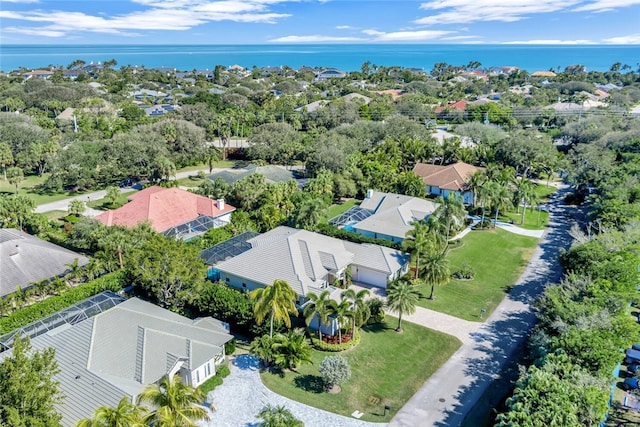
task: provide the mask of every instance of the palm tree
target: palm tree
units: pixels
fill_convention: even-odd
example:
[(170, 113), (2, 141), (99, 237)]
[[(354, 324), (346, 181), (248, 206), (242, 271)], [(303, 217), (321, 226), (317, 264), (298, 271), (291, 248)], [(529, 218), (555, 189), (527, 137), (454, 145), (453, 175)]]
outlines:
[(529, 180), (523, 178), (518, 182), (518, 186), (516, 194), (517, 199), (513, 202), (517, 203), (518, 208), (522, 203), (522, 211), (521, 224), (524, 224), (526, 210), (527, 204), (533, 204), (533, 199), (536, 198), (535, 187), (533, 183)]
[(254, 338), (249, 347), (249, 352), (253, 355), (259, 358), (261, 362), (264, 366), (268, 366), (274, 361), (273, 344), (273, 338), (267, 335), (265, 335)]
[(198, 389), (184, 384), (178, 374), (171, 378), (165, 374), (158, 383), (149, 385), (137, 396), (137, 404), (144, 402), (151, 404), (151, 411), (141, 419), (147, 425), (153, 425), (157, 427), (197, 427), (196, 421), (210, 420), (205, 407), (199, 406), (204, 400), (204, 394)]
[(120, 192), (118, 188), (114, 186), (110, 186), (106, 188), (106, 193), (105, 198), (109, 204), (111, 208), (115, 208), (118, 200), (120, 196)]
[(254, 302), (254, 313), (257, 323), (261, 324), (268, 315), (270, 318), (270, 337), (273, 337), (273, 327), (274, 321), (282, 321), (289, 329), (291, 325), (290, 315), (297, 315), (298, 311), (294, 303), (298, 295), (291, 288), (287, 282), (283, 280), (276, 279), (272, 285), (264, 288), (259, 288), (254, 290), (250, 293), (250, 297)]
[(450, 193), (446, 198), (438, 197), (437, 201), (440, 205), (429, 218), (432, 218), (443, 226), (445, 233), (444, 243), (448, 245), (450, 233), (456, 224), (463, 224), (466, 214), (461, 196), (456, 193)]
[(258, 427), (304, 427), (304, 423), (294, 417), (290, 410), (285, 407), (280, 405), (275, 407), (268, 404), (258, 413), (257, 417), (263, 421), (258, 424)]
[(365, 324), (370, 316), (370, 310), (365, 300), (369, 293), (368, 289), (362, 289), (356, 293), (354, 289), (348, 289), (341, 294), (341, 298), (348, 301), (352, 304), (352, 308), (354, 315), (352, 316), (353, 324), (352, 328), (354, 335), (356, 327), (360, 327)]
[(272, 347), (274, 354), (275, 365), (282, 369), (289, 369), (295, 371), (297, 366), (302, 363), (312, 363), (311, 354), (311, 347), (305, 337), (304, 331), (300, 327), (287, 332), (287, 334), (277, 334), (274, 338)]
[(500, 209), (507, 209), (513, 206), (510, 192), (507, 186), (502, 184), (498, 184), (492, 187), (492, 205), (495, 209), (495, 213), (494, 228), (496, 227)]
[(396, 332), (402, 332), (402, 328), (401, 324), (403, 314), (413, 314), (421, 294), (418, 290), (405, 276), (392, 282), (387, 289), (387, 307), (398, 314), (399, 320)]
[(413, 223), (413, 228), (407, 232), (406, 237), (402, 244), (403, 250), (410, 252), (412, 257), (415, 261), (416, 268), (414, 275), (414, 279), (418, 278), (420, 266), (420, 260), (424, 253), (428, 250), (430, 245), (429, 236), (429, 226), (427, 221), (422, 220)]
[(132, 403), (128, 397), (123, 397), (116, 408), (112, 408), (107, 406), (103, 406), (96, 409), (94, 413), (93, 418), (80, 420), (75, 427), (141, 427), (145, 425), (142, 422), (143, 408)]
[(472, 206), (475, 207), (478, 202), (478, 195), (480, 190), (487, 181), (487, 177), (485, 172), (481, 170), (476, 172), (470, 176), (466, 184), (466, 189), (473, 194), (473, 200)]
[(319, 322), (318, 327), (319, 339), (322, 340), (321, 326), (330, 324), (329, 315), (331, 314), (331, 310), (329, 306), (330, 296), (330, 292), (326, 290), (319, 295), (312, 293), (308, 293), (307, 296), (308, 301), (305, 305), (303, 313), (307, 325), (310, 325), (313, 319), (317, 316)]
[(335, 318), (337, 325), (339, 341), (340, 345), (342, 342), (342, 326), (355, 315), (352, 309), (352, 305), (348, 300), (343, 300), (339, 303), (334, 300), (330, 300), (329, 305), (331, 309), (331, 315)]
[(431, 285), (431, 290), (429, 298), (430, 300), (434, 300), (434, 291), (435, 285), (443, 285), (449, 282), (450, 278), (449, 262), (446, 256), (447, 252), (446, 247), (444, 251), (436, 250), (430, 251), (428, 255), (426, 256), (423, 264), (424, 268), (424, 273), (423, 277), (425, 282)]
[(17, 167), (11, 167), (6, 170), (7, 179), (10, 184), (14, 185), (16, 189), (15, 194), (18, 194), (19, 190), (19, 185), (24, 179), (24, 174), (21, 168)]

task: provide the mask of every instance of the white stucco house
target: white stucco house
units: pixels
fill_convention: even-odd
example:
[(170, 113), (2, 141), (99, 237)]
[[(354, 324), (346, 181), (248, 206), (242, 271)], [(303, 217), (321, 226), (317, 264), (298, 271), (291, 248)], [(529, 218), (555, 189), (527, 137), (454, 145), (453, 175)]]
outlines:
[(408, 231), (412, 229), (414, 222), (427, 219), (440, 205), (429, 200), (399, 194), (380, 192), (372, 190), (368, 190), (365, 198), (360, 205), (351, 209), (337, 217), (330, 220), (330, 223), (361, 235), (373, 238), (380, 238), (399, 243), (403, 241)]
[(353, 281), (373, 287), (386, 288), (388, 283), (406, 273), (408, 269), (409, 255), (401, 251), (373, 244), (358, 244), (299, 229), (281, 226), (246, 241), (247, 249), (238, 255), (220, 262), (213, 266), (217, 277), (229, 285), (242, 290), (250, 290), (271, 285), (276, 279), (285, 280), (298, 295), (297, 305), (301, 306), (305, 301), (305, 296), (311, 292), (319, 294), (324, 290), (329, 290), (333, 293), (341, 291), (331, 285), (345, 278), (345, 271), (349, 270)]

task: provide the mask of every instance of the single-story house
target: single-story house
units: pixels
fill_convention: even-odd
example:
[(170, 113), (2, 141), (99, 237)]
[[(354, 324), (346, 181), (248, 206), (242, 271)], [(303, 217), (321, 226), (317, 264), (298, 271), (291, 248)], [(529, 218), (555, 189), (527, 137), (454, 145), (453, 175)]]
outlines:
[(143, 222), (149, 222), (153, 229), (165, 235), (186, 240), (204, 234), (208, 229), (221, 227), (231, 222), (231, 214), (236, 208), (225, 203), (223, 199), (214, 200), (177, 188), (164, 188), (157, 186), (152, 186), (133, 194), (129, 196), (129, 202), (120, 208), (107, 211), (94, 218), (107, 226), (116, 225), (134, 227)]
[(445, 199), (450, 193), (454, 192), (461, 195), (465, 204), (474, 204), (474, 196), (472, 192), (467, 190), (467, 184), (470, 177), (478, 171), (484, 170), (484, 168), (478, 167), (462, 162), (459, 162), (445, 166), (422, 163), (417, 163), (412, 171), (421, 178), (425, 184), (427, 194), (443, 196)]
[(374, 287), (385, 288), (389, 282), (406, 273), (408, 269), (409, 254), (396, 250), (372, 244), (358, 244), (304, 230), (281, 226), (246, 241), (251, 248), (231, 258), (213, 265), (217, 278), (238, 289), (251, 290), (271, 285), (276, 279), (286, 280), (299, 297), (297, 304), (302, 305), (305, 301), (305, 296), (310, 292), (318, 294), (325, 290), (336, 291), (332, 284), (345, 279), (345, 271), (349, 270), (353, 281)]
[(87, 257), (54, 244), (37, 238), (17, 229), (4, 228), (0, 230), (0, 298), (16, 291), (17, 287), (25, 289), (38, 282), (59, 276), (63, 276), (71, 270), (70, 266), (77, 260), (78, 266), (85, 266), (89, 261)]
[(327, 69), (318, 73), (315, 78), (316, 81), (320, 81), (325, 80), (331, 78), (342, 78), (346, 77), (347, 73), (343, 71), (335, 69)]
[[(34, 351), (53, 347), (60, 372), (53, 377), (60, 385), (64, 398), (56, 407), (62, 418), (62, 426), (72, 427), (81, 419), (91, 417), (96, 408), (105, 405), (115, 407), (123, 397), (128, 397), (133, 402), (146, 385), (155, 383), (166, 374), (170, 376), (178, 374), (186, 384), (196, 387), (214, 375), (225, 357), (225, 344), (234, 338), (228, 333), (227, 325), (211, 317), (199, 318), (192, 320), (137, 298), (127, 300), (111, 292), (105, 292), (53, 315), (58, 326), (49, 330), (38, 330), (37, 325), (31, 325), (15, 332), (30, 336)], [(16, 334), (0, 337), (4, 348), (13, 343), (8, 339)], [(53, 316), (39, 321), (40, 328), (51, 323)], [(10, 356), (10, 349), (0, 354), (0, 358)]]
[(435, 108), (434, 111), (436, 113), (440, 113), (449, 110), (465, 111), (468, 103), (464, 100), (460, 100), (460, 101), (450, 103), (445, 106), (440, 106)]
[(230, 185), (253, 174), (259, 174), (264, 176), (267, 183), (286, 182), (295, 178), (293, 171), (277, 165), (258, 166), (251, 164), (245, 167), (231, 170), (226, 170), (212, 174), (207, 178), (213, 182), (218, 178)]
[(333, 225), (344, 226), (351, 231), (368, 237), (385, 239), (395, 242), (402, 242), (408, 231), (413, 228), (412, 223), (428, 218), (437, 208), (439, 204), (423, 199), (399, 194), (379, 192), (372, 190), (368, 190), (365, 198), (359, 206), (353, 208), (339, 216), (330, 220)]

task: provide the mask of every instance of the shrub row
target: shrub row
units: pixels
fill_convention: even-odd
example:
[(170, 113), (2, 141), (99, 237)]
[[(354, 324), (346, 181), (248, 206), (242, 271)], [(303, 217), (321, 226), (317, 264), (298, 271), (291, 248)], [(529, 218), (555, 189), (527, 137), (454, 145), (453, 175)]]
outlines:
[(353, 232), (346, 231), (330, 224), (321, 223), (317, 225), (316, 231), (327, 236), (349, 241), (355, 243), (370, 243), (396, 249), (401, 249), (400, 243), (395, 243), (385, 239), (367, 237)]
[(70, 289), (57, 296), (52, 296), (42, 301), (36, 302), (26, 307), (17, 310), (7, 317), (0, 319), (0, 334), (5, 334), (47, 316), (106, 290), (117, 292), (124, 287), (123, 276), (120, 272), (115, 272), (103, 276), (94, 280)]
[(198, 387), (202, 393), (206, 396), (209, 392), (215, 389), (215, 388), (223, 383), (223, 379), (230, 375), (230, 371), (229, 367), (225, 365), (221, 365), (217, 370), (216, 374), (212, 377), (207, 380), (202, 384)]
[(339, 344), (330, 344), (320, 340), (316, 335), (317, 335), (315, 331), (310, 331), (312, 343), (315, 348), (322, 351), (333, 352), (340, 352), (356, 346), (360, 343), (361, 337), (360, 331), (356, 329), (353, 339), (345, 343)]

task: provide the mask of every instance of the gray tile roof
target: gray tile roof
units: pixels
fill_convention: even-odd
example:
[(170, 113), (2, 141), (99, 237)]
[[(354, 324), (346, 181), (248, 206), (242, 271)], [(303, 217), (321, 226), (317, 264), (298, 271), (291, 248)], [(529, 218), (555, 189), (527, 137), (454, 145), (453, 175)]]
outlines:
[(250, 240), (253, 249), (215, 265), (216, 270), (266, 285), (272, 284), (276, 279), (285, 280), (298, 295), (306, 295), (309, 291), (317, 292), (326, 282), (328, 273), (333, 270), (341, 270), (350, 265), (356, 265), (391, 274), (402, 268), (408, 259), (406, 254), (396, 250), (375, 245), (362, 245), (345, 241), (309, 231), (285, 227), (278, 227)]
[(408, 230), (412, 228), (412, 222), (424, 219), (433, 213), (438, 208), (439, 204), (423, 199), (398, 194), (373, 191), (360, 205), (361, 208), (373, 210), (374, 214), (354, 225), (355, 229), (368, 231), (397, 237), (403, 240)]
[[(148, 384), (155, 382), (180, 360), (186, 361), (188, 366), (198, 367), (221, 352), (225, 343), (232, 339), (219, 321), (211, 318), (189, 319), (136, 298), (132, 298), (107, 311), (72, 326), (66, 325), (32, 339), (34, 349), (54, 347), (61, 371), (56, 377), (65, 396), (62, 404), (56, 407), (63, 416), (63, 426), (74, 426), (78, 420), (90, 416), (97, 407), (104, 405), (116, 406), (123, 396), (135, 397)], [(9, 352), (0, 353), (1, 358)]]
[(84, 256), (49, 242), (37, 238), (19, 230), (6, 228), (0, 230), (0, 297), (15, 292), (17, 286), (24, 288), (42, 280), (65, 274), (70, 269), (68, 265), (77, 259), (80, 266), (87, 264), (89, 259)]

